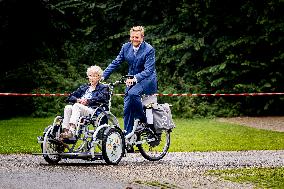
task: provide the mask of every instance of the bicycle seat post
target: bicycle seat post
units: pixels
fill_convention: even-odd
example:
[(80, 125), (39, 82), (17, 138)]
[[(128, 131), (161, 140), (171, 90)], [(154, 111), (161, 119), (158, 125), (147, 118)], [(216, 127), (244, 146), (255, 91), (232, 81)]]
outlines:
[(154, 120), (153, 119), (153, 112), (152, 108), (146, 108), (146, 109), (145, 113), (146, 111), (145, 115), (146, 113), (147, 124), (153, 124)]

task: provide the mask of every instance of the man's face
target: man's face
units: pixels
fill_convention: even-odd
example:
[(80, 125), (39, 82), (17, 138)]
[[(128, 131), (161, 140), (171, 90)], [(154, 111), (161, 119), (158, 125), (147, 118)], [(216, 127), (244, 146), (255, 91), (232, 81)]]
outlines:
[(134, 47), (138, 47), (142, 42), (143, 41), (143, 37), (141, 33), (141, 31), (132, 31), (130, 35), (130, 40)]

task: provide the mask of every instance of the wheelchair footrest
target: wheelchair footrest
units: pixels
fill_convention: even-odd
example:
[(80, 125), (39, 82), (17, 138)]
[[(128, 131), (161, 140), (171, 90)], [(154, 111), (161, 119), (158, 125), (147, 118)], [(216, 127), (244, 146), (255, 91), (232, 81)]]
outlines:
[(74, 137), (70, 138), (67, 138), (62, 140), (63, 143), (70, 144), (75, 144), (77, 141), (78, 140)]
[(85, 159), (93, 161), (96, 160), (103, 160), (103, 157), (101, 153), (95, 154), (93, 158), (90, 152), (82, 152), (78, 153), (80, 152), (76, 153), (68, 152), (66, 153), (62, 153), (59, 155), (63, 158), (78, 159)]

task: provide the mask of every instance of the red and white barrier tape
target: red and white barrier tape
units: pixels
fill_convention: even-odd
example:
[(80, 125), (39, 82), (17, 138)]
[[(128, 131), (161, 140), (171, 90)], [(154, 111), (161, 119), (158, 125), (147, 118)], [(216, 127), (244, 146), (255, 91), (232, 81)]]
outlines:
[(181, 94), (155, 94), (158, 96), (259, 96), (276, 95), (284, 95), (284, 93), (235, 93), (227, 94), (219, 93), (213, 94), (197, 93), (185, 93)]
[[(278, 93), (233, 93), (229, 94), (219, 93), (214, 94), (198, 93), (187, 93), (175, 94), (177, 93), (171, 94), (154, 94), (157, 96), (265, 96), (280, 95), (284, 95), (284, 93), (276, 92)], [(55, 94), (47, 93), (0, 93), (0, 96), (67, 96), (70, 94), (66, 93), (53, 93)], [(114, 94), (112, 95), (119, 96), (124, 96), (124, 94)]]
[(57, 93), (53, 94), (47, 93), (0, 93), (0, 96), (67, 96), (70, 94), (66, 93)]

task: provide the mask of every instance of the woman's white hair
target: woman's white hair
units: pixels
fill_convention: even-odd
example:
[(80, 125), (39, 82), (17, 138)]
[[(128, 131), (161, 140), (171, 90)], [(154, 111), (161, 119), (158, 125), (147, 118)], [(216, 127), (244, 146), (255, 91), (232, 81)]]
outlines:
[(98, 66), (92, 66), (88, 68), (86, 74), (87, 72), (87, 75), (93, 74), (97, 74), (101, 77), (103, 73), (103, 70)]

